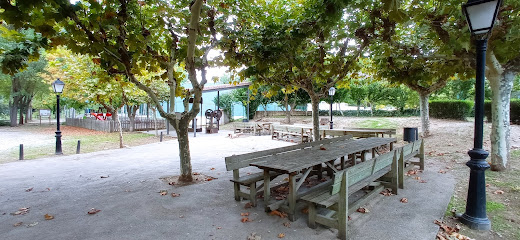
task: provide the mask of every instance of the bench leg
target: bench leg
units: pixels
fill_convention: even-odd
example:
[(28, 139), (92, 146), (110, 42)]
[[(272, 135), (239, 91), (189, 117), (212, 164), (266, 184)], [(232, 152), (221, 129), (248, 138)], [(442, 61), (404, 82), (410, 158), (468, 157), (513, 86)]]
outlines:
[(348, 202), (348, 171), (344, 171), (343, 176), (343, 178), (341, 182), (341, 186), (339, 194), (340, 194), (338, 205), (337, 219), (338, 223), (338, 238), (342, 240), (346, 240), (347, 238), (348, 211), (349, 207)]
[(405, 164), (403, 152), (401, 150), (401, 153), (399, 157), (398, 164), (398, 179), (399, 185), (398, 183), (400, 189), (404, 189), (404, 174)]
[(323, 177), (323, 169), (321, 164), (320, 164), (316, 166), (316, 168), (318, 172), (318, 180), (321, 180)]
[(264, 170), (264, 197), (265, 211), (268, 212), (270, 211), (269, 207), (270, 197), (270, 177), (269, 170)]
[(292, 174), (289, 174), (289, 191), (288, 200), (289, 210), (288, 217), (290, 221), (295, 221), (296, 219), (295, 213), (296, 211), (296, 201), (297, 195), (296, 190), (297, 192), (296, 183), (296, 176)]
[(341, 159), (341, 170), (345, 169), (345, 156), (342, 156)]
[(425, 156), (424, 152), (425, 154), (424, 147), (424, 139), (422, 139), (421, 142), (420, 150), (419, 150), (420, 166), (420, 170), (424, 170), (425, 160)]
[(257, 203), (256, 194), (257, 193), (256, 190), (256, 182), (250, 184), (250, 201), (253, 207), (256, 207)]
[(317, 227), (316, 224), (316, 219), (317, 211), (315, 203), (309, 203), (308, 206), (308, 211), (309, 209), (308, 216), (308, 227), (314, 229)]
[(241, 201), (241, 198), (239, 194), (240, 190), (240, 184), (236, 183), (234, 183), (234, 190), (235, 200), (237, 201)]

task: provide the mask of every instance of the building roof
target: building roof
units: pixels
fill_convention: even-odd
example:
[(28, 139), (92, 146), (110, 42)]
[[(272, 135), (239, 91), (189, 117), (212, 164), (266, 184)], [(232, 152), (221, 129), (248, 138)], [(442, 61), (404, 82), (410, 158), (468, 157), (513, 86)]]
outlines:
[(242, 82), (235, 85), (233, 84), (226, 84), (210, 86), (205, 86), (203, 90), (203, 92), (207, 92), (220, 91), (236, 89), (241, 88), (245, 88), (250, 86), (251, 84), (251, 82)]

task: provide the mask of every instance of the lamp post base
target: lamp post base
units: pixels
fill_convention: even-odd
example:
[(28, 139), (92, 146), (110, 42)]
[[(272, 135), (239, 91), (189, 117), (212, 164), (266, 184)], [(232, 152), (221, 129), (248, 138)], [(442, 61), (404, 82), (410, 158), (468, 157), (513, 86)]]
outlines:
[(330, 121), (330, 129), (333, 129), (333, 123), (334, 122)]
[(60, 155), (64, 154), (62, 152), (61, 133), (61, 131), (54, 132), (56, 133), (56, 149), (55, 153), (56, 155)]
[(466, 214), (463, 214), (459, 219), (460, 222), (467, 226), (471, 229), (478, 230), (490, 230), (491, 228), (491, 224), (490, 220), (486, 217), (487, 218), (478, 218), (472, 217)]

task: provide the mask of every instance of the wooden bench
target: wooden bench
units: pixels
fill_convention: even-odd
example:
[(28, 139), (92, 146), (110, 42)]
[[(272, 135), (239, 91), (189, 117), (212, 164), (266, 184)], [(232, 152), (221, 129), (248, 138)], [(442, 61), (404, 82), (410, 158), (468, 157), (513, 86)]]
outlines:
[[(229, 171), (233, 170), (233, 179), (231, 180), (234, 184), (234, 192), (235, 200), (239, 201), (243, 198), (250, 200), (253, 206), (256, 206), (256, 197), (258, 190), (262, 189), (263, 183), (257, 187), (257, 182), (263, 181), (264, 177), (262, 172), (255, 173), (241, 176), (239, 170), (250, 166), (250, 163), (261, 160), (266, 157), (277, 154), (281, 154), (293, 151), (296, 151), (307, 148), (318, 147), (322, 144), (338, 141), (344, 141), (352, 138), (352, 136), (344, 136), (339, 138), (329, 139), (317, 142), (304, 143), (291, 146), (284, 147), (266, 150), (243, 154), (230, 156), (225, 158), (226, 169)], [(280, 174), (271, 171), (272, 179)], [(249, 187), (248, 191), (243, 191), (241, 186)]]
[(235, 122), (234, 125), (234, 133), (249, 133), (257, 135), (256, 134), (256, 133), (261, 131), (262, 129), (257, 123), (253, 122)]
[[(419, 139), (415, 141), (407, 144), (400, 148), (399, 167), (399, 175), (401, 176), (399, 180), (399, 188), (403, 189), (404, 185), (404, 171), (415, 166), (419, 166), (419, 170), (424, 170), (424, 163), (425, 159), (424, 148), (424, 139)], [(410, 161), (414, 158), (419, 158), (419, 161)]]
[(294, 137), (298, 139), (301, 143), (308, 142), (309, 142), (312, 136), (312, 128), (308, 128), (292, 126), (273, 125), (271, 133), (273, 141), (275, 139), (280, 140), (284, 140), (284, 138), (289, 139), (289, 137)]
[[(372, 197), (377, 195), (384, 187), (379, 183), (373, 183), (383, 176), (388, 174), (392, 176), (391, 181), (383, 185), (390, 187), (396, 194), (398, 186), (398, 162), (399, 150), (394, 150), (346, 169), (335, 173), (332, 187), (324, 191), (318, 192), (304, 196), (301, 199), (309, 203), (309, 212), (308, 227), (315, 228), (317, 223), (330, 227), (335, 228), (339, 230), (338, 237), (341, 239), (347, 239), (347, 229), (348, 215), (355, 211)], [(373, 188), (371, 191), (349, 206), (348, 197), (355, 192), (370, 184)], [(329, 211), (318, 211), (318, 208), (325, 208)]]

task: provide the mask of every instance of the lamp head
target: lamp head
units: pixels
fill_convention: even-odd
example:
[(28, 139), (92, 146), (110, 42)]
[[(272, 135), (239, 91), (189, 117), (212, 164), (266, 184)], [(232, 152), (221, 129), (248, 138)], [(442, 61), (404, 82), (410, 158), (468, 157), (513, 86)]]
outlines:
[(335, 94), (335, 90), (337, 90), (333, 87), (331, 87), (330, 89), (329, 87), (328, 93), (329, 91), (329, 96), (334, 96)]
[(491, 32), (497, 16), (499, 8), (501, 4), (501, 0), (469, 0), (466, 4), (462, 5), (462, 9), (470, 28), (471, 34), (474, 35), (482, 35), (487, 38)]
[(64, 81), (63, 83), (59, 78), (57, 80), (52, 83), (52, 85), (54, 92), (58, 94), (62, 93), (65, 85)]

